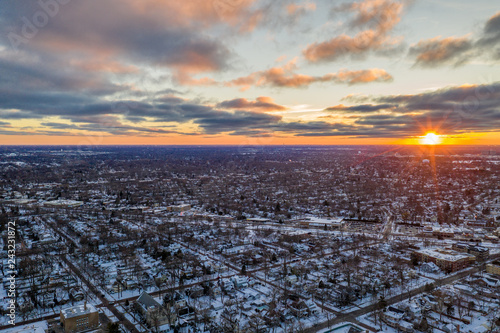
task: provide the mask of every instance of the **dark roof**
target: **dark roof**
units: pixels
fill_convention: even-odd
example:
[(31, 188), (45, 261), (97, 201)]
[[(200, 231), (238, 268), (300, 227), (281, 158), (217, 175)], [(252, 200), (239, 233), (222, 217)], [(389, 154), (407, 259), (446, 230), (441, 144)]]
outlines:
[(152, 297), (147, 293), (144, 290), (139, 297), (138, 296), (137, 302), (142, 305), (145, 309), (148, 309), (152, 307), (160, 307), (160, 304)]
[(389, 306), (388, 309), (389, 310), (396, 313), (405, 313), (405, 311), (399, 309), (391, 306)]
[(477, 246), (471, 246), (469, 249), (469, 250), (479, 252), (488, 252), (489, 250), (488, 248)]

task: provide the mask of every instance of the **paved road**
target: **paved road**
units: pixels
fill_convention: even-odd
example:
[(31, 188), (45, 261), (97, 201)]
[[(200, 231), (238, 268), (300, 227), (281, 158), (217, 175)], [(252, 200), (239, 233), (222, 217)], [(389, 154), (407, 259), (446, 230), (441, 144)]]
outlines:
[[(110, 303), (107, 299), (81, 272), (79, 268), (74, 265), (71, 261), (67, 259), (65, 254), (59, 256), (68, 266), (80, 279), (81, 281), (85, 283), (90, 291), (99, 298), (103, 305), (122, 323), (126, 327), (129, 332), (134, 333), (139, 333), (134, 324), (131, 323), (121, 312), (117, 310), (113, 303)], [(50, 222), (46, 222), (46, 224), (69, 243), (72, 243), (79, 248), (79, 244), (76, 244), (73, 239), (69, 237), (64, 233), (59, 230)]]
[(79, 277), (81, 281), (85, 283), (91, 292), (95, 294), (100, 300), (105, 307), (112, 312), (115, 317), (126, 327), (129, 332), (134, 333), (140, 333), (136, 328), (121, 312), (116, 309), (116, 307), (107, 300), (106, 297), (103, 297), (101, 292), (91, 283), (71, 261), (67, 259), (65, 255), (60, 255), (61, 258), (75, 274)]
[[(357, 324), (361, 324), (356, 318), (367, 314), (377, 309), (378, 304), (376, 303), (363, 307), (363, 308), (346, 313), (340, 313), (330, 309), (331, 312), (338, 313), (338, 316), (334, 320), (330, 320), (330, 326), (343, 322), (352, 322)], [(473, 268), (442, 279), (436, 279), (435, 284), (439, 286), (449, 284), (470, 275), (477, 273), (479, 270), (478, 266)], [(394, 296), (386, 300), (387, 306), (403, 301), (422, 293), (425, 291), (425, 285), (412, 290), (408, 293), (403, 293), (403, 294)], [(317, 332), (318, 330), (328, 328), (328, 322), (326, 321), (314, 327), (305, 331), (307, 332)], [(360, 325), (366, 328), (366, 326)]]
[[(101, 295), (101, 293), (63, 254), (61, 257), (66, 263), (88, 287), (101, 301), (103, 305), (111, 311), (125, 326), (131, 332), (138, 333), (136, 327), (113, 305), (129, 300), (134, 300), (138, 297), (132, 297), (118, 301), (111, 302)], [(371, 330), (375, 330), (374, 328), (359, 322), (356, 318), (376, 310), (378, 304), (372, 304), (346, 313), (337, 311), (323, 305), (318, 305), (319, 307), (336, 315), (336, 318), (329, 321), (330, 326), (343, 322), (352, 322)], [(473, 274), (479, 271), (478, 266), (471, 269), (442, 279), (436, 279), (436, 285), (443, 285), (451, 283), (468, 275)], [(419, 294), (425, 291), (425, 287), (422, 286), (413, 290), (409, 293), (395, 296), (386, 300), (387, 305), (391, 305)], [(261, 281), (277, 288), (283, 287), (258, 277), (255, 273), (266, 268), (258, 268), (248, 272), (248, 274)], [(313, 327), (308, 329), (307, 332), (314, 332), (328, 327), (328, 320)], [(67, 242), (74, 242), (74, 240), (58, 230), (52, 223), (47, 223), (55, 232), (65, 238)], [(240, 269), (220, 258), (216, 258), (209, 256), (210, 259), (221, 262), (237, 272)], [(386, 238), (389, 235), (392, 228), (392, 222), (390, 217), (383, 234)], [(201, 282), (175, 287), (174, 290), (193, 286)], [(157, 295), (172, 290), (170, 287), (169, 289), (153, 292), (150, 294)], [(281, 263), (269, 266), (267, 269), (283, 265)], [(304, 260), (304, 258), (296, 258), (289, 263), (299, 260)], [(320, 257), (323, 255), (319, 254), (309, 258)], [(191, 247), (181, 243), (187, 248)], [(218, 279), (212, 279), (208, 281), (214, 281)], [(157, 225), (151, 225), (153, 228)], [(29, 322), (29, 321), (23, 323), (25, 324)], [(348, 250), (356, 248), (354, 247)]]

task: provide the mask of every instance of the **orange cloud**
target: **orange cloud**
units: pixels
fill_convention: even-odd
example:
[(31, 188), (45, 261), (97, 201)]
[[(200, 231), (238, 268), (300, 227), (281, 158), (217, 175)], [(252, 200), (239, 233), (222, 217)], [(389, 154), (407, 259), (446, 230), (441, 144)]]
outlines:
[(382, 46), (384, 40), (380, 38), (374, 30), (366, 30), (368, 31), (363, 31), (352, 37), (346, 35), (342, 35), (321, 43), (315, 43), (308, 46), (303, 52), (306, 59), (311, 62), (316, 62), (326, 60), (333, 60), (340, 56), (347, 54), (355, 55), (364, 53), (371, 49), (376, 49)]
[(286, 9), (289, 15), (293, 15), (302, 11), (315, 11), (316, 9), (316, 4), (314, 3), (297, 4), (293, 3), (294, 4), (288, 4), (286, 7)]
[(382, 69), (373, 69), (352, 71), (346, 70), (342, 70), (336, 73), (331, 73), (321, 76), (313, 76), (294, 73), (295, 65), (293, 61), (282, 67), (274, 67), (264, 71), (255, 72), (247, 76), (238, 78), (234, 80), (225, 83), (226, 86), (240, 86), (243, 91), (248, 89), (252, 86), (263, 86), (284, 87), (295, 88), (306, 87), (313, 83), (320, 82), (331, 82), (349, 84), (348, 85), (372, 82), (387, 82), (393, 79), (391, 75)]
[(351, 85), (353, 84), (374, 82), (376, 81), (381, 82), (385, 82), (392, 81), (393, 77), (383, 69), (376, 69), (363, 70), (353, 71), (344, 70), (334, 75), (336, 81), (342, 83), (347, 83)]
[(175, 0), (126, 0), (134, 12), (138, 14), (160, 20), (169, 20), (169, 23), (178, 26), (188, 26), (195, 22), (206, 27), (219, 23), (225, 23), (234, 26), (241, 26), (247, 23), (256, 12), (250, 9), (255, 0), (216, 0), (212, 1), (200, 0), (179, 1)]
[(179, 70), (174, 72), (173, 76), (173, 80), (177, 83), (182, 85), (197, 86), (207, 86), (216, 85), (217, 83), (214, 79), (207, 77), (205, 77), (197, 79), (192, 76), (188, 71)]
[(389, 0), (368, 0), (361, 2), (356, 2), (348, 5), (344, 8), (357, 14), (350, 24), (353, 27), (360, 27), (369, 26), (376, 31), (381, 32), (388, 32), (400, 21), (400, 17), (403, 7), (403, 3)]
[(303, 50), (303, 54), (306, 59), (311, 62), (328, 61), (334, 60), (342, 56), (358, 56), (375, 50), (392, 50), (400, 41), (389, 36), (389, 33), (400, 20), (400, 16), (403, 8), (403, 3), (390, 0), (366, 0), (366, 1), (343, 5), (336, 9), (341, 12), (346, 11), (355, 12), (355, 16), (348, 25), (352, 28), (365, 28), (353, 37), (343, 34), (323, 42), (310, 44)]

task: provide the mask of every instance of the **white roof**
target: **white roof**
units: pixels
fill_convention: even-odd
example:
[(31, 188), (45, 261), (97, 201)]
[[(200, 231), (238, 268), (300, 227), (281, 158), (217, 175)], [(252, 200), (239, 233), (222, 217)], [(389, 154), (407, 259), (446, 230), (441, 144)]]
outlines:
[(83, 305), (76, 306), (64, 309), (63, 308), (60, 312), (64, 318), (70, 318), (92, 313), (97, 312), (96, 308), (92, 305), (87, 303), (86, 307)]
[(416, 251), (418, 253), (425, 254), (435, 258), (444, 260), (449, 261), (457, 261), (462, 259), (474, 257), (474, 256), (466, 253), (449, 250), (431, 249), (424, 249)]

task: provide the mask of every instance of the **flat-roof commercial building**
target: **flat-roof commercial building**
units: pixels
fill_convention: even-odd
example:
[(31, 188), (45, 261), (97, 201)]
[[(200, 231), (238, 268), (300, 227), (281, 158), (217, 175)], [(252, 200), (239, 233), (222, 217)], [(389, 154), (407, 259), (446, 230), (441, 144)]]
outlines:
[(99, 326), (99, 319), (98, 312), (94, 306), (89, 304), (86, 304), (63, 309), (60, 312), (60, 319), (66, 333), (72, 333), (81, 332), (98, 328)]

